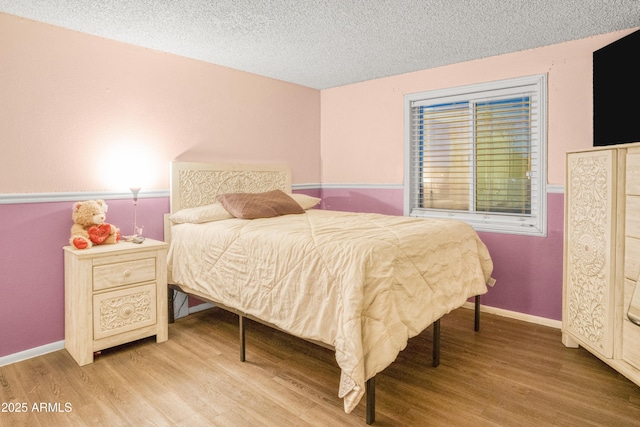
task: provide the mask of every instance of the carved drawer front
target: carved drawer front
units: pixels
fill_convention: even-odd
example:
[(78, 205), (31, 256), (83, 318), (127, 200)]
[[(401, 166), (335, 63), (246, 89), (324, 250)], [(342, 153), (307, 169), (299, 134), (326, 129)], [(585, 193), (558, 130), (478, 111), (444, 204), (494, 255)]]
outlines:
[(616, 279), (615, 268), (614, 197), (616, 193), (614, 174), (616, 159), (612, 151), (597, 151), (568, 155), (567, 195), (570, 201), (566, 207), (566, 261), (563, 320), (563, 328), (579, 340), (582, 345), (608, 358), (613, 356), (615, 314), (614, 283)]
[(94, 332), (94, 339), (98, 339), (156, 324), (156, 284), (149, 284), (105, 293), (97, 294), (93, 296)]
[(149, 281), (155, 280), (156, 267), (155, 258), (151, 258), (141, 259), (123, 262), (101, 265), (93, 267), (93, 287), (95, 291)]

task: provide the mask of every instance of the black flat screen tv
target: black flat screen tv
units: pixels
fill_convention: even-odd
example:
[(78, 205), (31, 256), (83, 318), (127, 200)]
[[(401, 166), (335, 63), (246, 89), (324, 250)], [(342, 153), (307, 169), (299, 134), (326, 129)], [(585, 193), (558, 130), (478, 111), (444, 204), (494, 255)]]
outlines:
[(633, 142), (640, 142), (640, 69), (637, 64), (640, 53), (640, 29), (598, 50), (593, 53), (593, 120), (594, 146), (603, 146)]

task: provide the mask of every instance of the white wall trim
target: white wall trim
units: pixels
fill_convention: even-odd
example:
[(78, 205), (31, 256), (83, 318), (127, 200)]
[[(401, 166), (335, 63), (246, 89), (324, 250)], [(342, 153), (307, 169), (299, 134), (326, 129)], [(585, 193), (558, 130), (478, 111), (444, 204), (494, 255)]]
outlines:
[(64, 340), (60, 341), (33, 348), (27, 350), (12, 354), (6, 356), (0, 357), (0, 367), (15, 363), (32, 358), (40, 356), (45, 354), (64, 349)]
[[(132, 192), (126, 192), (53, 192), (51, 193), (35, 193), (13, 194), (0, 194), (0, 204), (17, 204), (36, 203), (59, 202), (72, 202), (84, 200), (101, 199), (105, 200), (114, 199), (123, 199), (132, 198)], [(137, 198), (152, 198), (169, 197), (169, 190), (150, 190), (140, 192)]]
[[(502, 309), (481, 305), (479, 311), (504, 317), (510, 318), (553, 328), (558, 329), (562, 329), (562, 322), (557, 320), (540, 317)], [(470, 302), (466, 302), (463, 306), (465, 308), (474, 309), (474, 304)]]
[[(125, 199), (133, 197), (130, 192), (108, 192), (65, 192), (10, 194), (0, 194), (0, 205), (5, 204), (19, 204), (36, 203), (59, 202), (73, 202), (81, 200), (102, 199), (106, 200), (115, 199)], [(327, 184), (312, 183), (308, 184), (292, 184), (292, 190), (343, 189), (389, 189), (404, 190), (403, 184), (382, 184), (378, 183), (368, 184)], [(157, 190), (141, 191), (138, 198), (151, 198), (170, 197), (170, 193), (168, 189), (166, 190)], [(560, 185), (546, 185), (547, 193), (564, 193), (564, 186)]]
[(189, 314), (193, 314), (214, 307), (214, 304), (213, 304), (209, 302), (203, 302), (203, 303), (193, 306), (188, 309)]
[[(40, 193), (28, 193), (0, 194), (0, 205), (5, 204), (22, 204), (37, 203), (60, 202), (72, 202), (84, 200), (101, 199), (105, 200), (122, 199), (127, 199), (132, 197), (132, 193), (127, 191), (123, 192), (106, 192), (62, 192)], [(153, 198), (170, 197), (170, 192), (167, 188), (166, 190), (153, 190), (145, 191), (143, 190), (139, 193), (138, 198)], [(302, 189), (316, 189), (320, 188), (320, 184), (302, 184), (298, 185), (292, 185), (292, 188), (297, 190)]]
[[(293, 189), (315, 189), (319, 188), (326, 189), (352, 189), (356, 188), (363, 189), (393, 189), (404, 190), (404, 184), (386, 184), (374, 183), (370, 184), (342, 183), (340, 184), (307, 184), (293, 185)], [(564, 193), (565, 189), (563, 185), (558, 185), (546, 184), (546, 193)]]
[(189, 296), (182, 292), (177, 290), (173, 290), (174, 294), (174, 320), (185, 317), (192, 314), (214, 307), (214, 304), (207, 302), (201, 302), (200, 304), (190, 307), (188, 306), (189, 300)]
[(310, 183), (308, 184), (292, 184), (292, 190), (316, 190), (322, 188), (321, 184), (317, 183)]
[(564, 193), (565, 191), (565, 187), (562, 185), (553, 185), (547, 184), (546, 191), (547, 189), (547, 194), (552, 193)]
[(404, 189), (403, 184), (382, 184), (378, 183), (366, 184), (359, 183), (361, 184), (322, 184), (319, 186), (323, 189), (396, 189), (400, 190)]

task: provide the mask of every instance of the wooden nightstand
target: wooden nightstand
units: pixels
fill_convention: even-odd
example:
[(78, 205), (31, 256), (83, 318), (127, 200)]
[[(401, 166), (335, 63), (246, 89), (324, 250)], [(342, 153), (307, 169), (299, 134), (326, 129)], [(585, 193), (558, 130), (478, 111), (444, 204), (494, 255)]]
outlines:
[(164, 242), (147, 239), (141, 244), (122, 242), (117, 244), (96, 246), (85, 250), (78, 250), (70, 246), (64, 247), (65, 276), (65, 347), (80, 366), (92, 363), (94, 352), (146, 337), (155, 335), (157, 343), (168, 340), (167, 281), (166, 261), (168, 245)]

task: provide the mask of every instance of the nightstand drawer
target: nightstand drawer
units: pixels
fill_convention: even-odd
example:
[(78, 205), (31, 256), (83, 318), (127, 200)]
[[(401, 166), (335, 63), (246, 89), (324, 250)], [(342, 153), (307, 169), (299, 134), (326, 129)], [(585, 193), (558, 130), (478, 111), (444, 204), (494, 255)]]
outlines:
[(147, 258), (124, 262), (102, 265), (93, 267), (93, 287), (94, 291), (155, 280), (155, 275), (156, 269), (155, 258)]
[(95, 340), (152, 325), (156, 323), (156, 283), (93, 295), (94, 335)]

